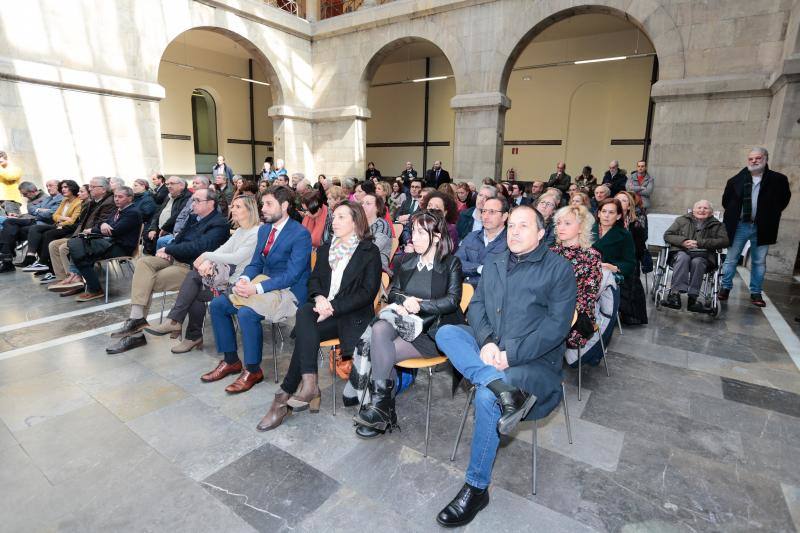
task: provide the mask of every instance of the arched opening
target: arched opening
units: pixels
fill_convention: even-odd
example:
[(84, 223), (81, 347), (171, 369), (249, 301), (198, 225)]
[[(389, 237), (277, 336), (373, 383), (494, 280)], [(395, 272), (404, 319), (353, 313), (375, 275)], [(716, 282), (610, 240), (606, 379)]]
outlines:
[(193, 91), (191, 100), (193, 133), (196, 168), (205, 168), (211, 166), (215, 163), (218, 151), (218, 142), (216, 104), (212, 96), (208, 91), (198, 88)]
[(451, 64), (440, 48), (429, 41), (419, 38), (407, 38), (389, 43), (373, 56), (366, 68), (363, 79), (367, 86), (367, 105), (372, 115), (366, 127), (366, 161), (372, 161), (384, 176), (398, 176), (405, 168), (406, 162), (411, 162), (421, 178), (434, 161), (441, 161), (443, 169), (452, 169), (454, 136), (454, 114), (448, 102), (456, 93), (456, 85)]
[(642, 29), (621, 12), (599, 7), (598, 11), (569, 10), (547, 19), (531, 30), (516, 48), (506, 67), (502, 85), (512, 104), (505, 117), (503, 172), (514, 169), (518, 180), (529, 182), (536, 180), (547, 181), (559, 160), (567, 164), (567, 172), (575, 178), (587, 164), (600, 182), (610, 160), (619, 160), (621, 168), (630, 171), (639, 159), (646, 159), (649, 145), (653, 106), (650, 96), (651, 87), (657, 78), (658, 64), (654, 46)]
[(160, 84), (165, 88), (166, 96), (159, 105), (164, 173), (181, 175), (210, 174), (218, 155), (223, 155), (236, 174), (251, 178), (259, 174), (265, 158), (273, 155), (273, 126), (266, 110), (281, 97), (272, 67), (253, 44), (239, 36), (217, 28), (200, 28), (186, 31), (172, 41), (161, 58), (158, 77)]

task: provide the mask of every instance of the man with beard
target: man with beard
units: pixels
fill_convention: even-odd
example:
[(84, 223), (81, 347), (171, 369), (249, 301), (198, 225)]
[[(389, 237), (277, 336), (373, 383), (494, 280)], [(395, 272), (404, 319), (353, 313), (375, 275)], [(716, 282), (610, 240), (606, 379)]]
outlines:
[(769, 245), (776, 242), (781, 213), (788, 205), (791, 195), (787, 177), (768, 168), (768, 151), (762, 147), (755, 147), (749, 152), (747, 166), (727, 182), (723, 195), (722, 204), (725, 211), (723, 220), (731, 243), (722, 270), (722, 287), (718, 296), (720, 300), (727, 300), (731, 291), (738, 261), (746, 243), (750, 242), (751, 267), (750, 294), (752, 304), (759, 307), (767, 306), (761, 294), (763, 281), (766, 270), (766, 261)]

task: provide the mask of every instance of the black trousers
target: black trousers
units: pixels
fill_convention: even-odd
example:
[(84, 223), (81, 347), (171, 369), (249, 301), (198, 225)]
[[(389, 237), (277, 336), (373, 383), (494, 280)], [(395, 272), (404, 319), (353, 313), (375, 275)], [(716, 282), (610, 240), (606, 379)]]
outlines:
[[(41, 236), (41, 243), (39, 246), (38, 255), (40, 263), (48, 265), (50, 268), (50, 272), (53, 273), (52, 265), (49, 248), (49, 245), (52, 241), (72, 236), (75, 230), (75, 226), (68, 226), (61, 228), (55, 228), (44, 232)], [(30, 244), (30, 237), (29, 239), (29, 246)]]
[(35, 220), (28, 218), (8, 218), (4, 221), (2, 232), (0, 232), (0, 254), (13, 256), (17, 242), (21, 242), (27, 238), (28, 231), (31, 226), (35, 224)]
[(37, 254), (40, 252), (40, 248), (43, 238), (43, 234), (48, 231), (56, 229), (55, 225), (47, 224), (37, 224), (29, 227), (27, 236), (28, 244), (28, 254)]
[(295, 346), (287, 373), (281, 385), (281, 389), (290, 394), (296, 392), (302, 379), (303, 374), (318, 373), (318, 356), (320, 342), (338, 337), (338, 318), (330, 317), (321, 322), (317, 322), (319, 315), (313, 311), (314, 303), (307, 303), (298, 309), (296, 316), (295, 333)]
[(191, 270), (185, 278), (179, 291), (174, 306), (167, 317), (177, 322), (182, 323), (188, 315), (189, 319), (186, 330), (185, 337), (189, 340), (198, 340), (202, 338), (202, 331), (203, 321), (206, 311), (205, 305), (210, 299), (211, 292), (203, 286), (201, 277), (196, 270)]
[(103, 259), (130, 255), (131, 250), (124, 248), (118, 244), (114, 243), (106, 252), (99, 256), (88, 258), (79, 264), (75, 265), (86, 282), (86, 291), (92, 293), (96, 293), (101, 291), (100, 281), (94, 267), (96, 262)]

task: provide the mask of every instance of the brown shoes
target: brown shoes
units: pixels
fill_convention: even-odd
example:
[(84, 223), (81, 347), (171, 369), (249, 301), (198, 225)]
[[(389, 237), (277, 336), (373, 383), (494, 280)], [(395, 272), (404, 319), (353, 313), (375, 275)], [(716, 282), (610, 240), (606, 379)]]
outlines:
[[(203, 339), (202, 338), (195, 340), (185, 339), (175, 346), (171, 348), (171, 352), (177, 354), (187, 353), (196, 348), (196, 349), (201, 350), (203, 346)], [(150, 328), (146, 328), (145, 331), (149, 331)]]
[(258, 372), (254, 373), (244, 370), (236, 380), (225, 388), (225, 391), (231, 394), (235, 394), (245, 392), (251, 389), (254, 385), (263, 381), (264, 376), (263, 372), (260, 368)]
[(290, 394), (285, 392), (281, 389), (275, 394), (274, 399), (268, 411), (255, 428), (259, 431), (268, 431), (276, 428), (281, 425), (285, 418), (291, 414), (292, 409), (288, 407), (287, 402), (290, 398)]
[[(102, 290), (97, 292), (84, 292), (79, 295), (75, 300), (77, 302), (87, 302), (92, 300), (99, 299), (104, 297), (104, 293)], [(64, 294), (66, 293), (61, 293)]]
[(206, 382), (215, 382), (229, 375), (241, 372), (243, 367), (241, 361), (237, 360), (237, 363), (230, 364), (222, 360), (214, 370), (201, 376), (201, 381)]
[(171, 338), (176, 338), (182, 333), (182, 324), (168, 318), (165, 322), (152, 326), (148, 326), (144, 328), (147, 333), (158, 336), (162, 336), (170, 333)]
[(312, 413), (316, 413), (320, 411), (321, 396), (321, 392), (318, 386), (317, 373), (302, 374), (302, 382), (299, 391), (292, 395), (287, 402), (287, 405), (295, 411), (302, 411), (310, 408)]

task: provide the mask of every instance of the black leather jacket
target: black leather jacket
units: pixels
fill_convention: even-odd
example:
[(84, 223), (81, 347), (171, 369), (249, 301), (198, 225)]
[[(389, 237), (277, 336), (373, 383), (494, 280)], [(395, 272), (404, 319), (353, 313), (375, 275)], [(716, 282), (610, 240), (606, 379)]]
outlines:
[(402, 304), (407, 296), (416, 296), (422, 298), (419, 315), (423, 319), (424, 331), (433, 338), (439, 325), (452, 324), (464, 324), (464, 317), (460, 308), (463, 277), (460, 259), (453, 255), (448, 255), (443, 260), (434, 262), (431, 291), (429, 295), (418, 295), (407, 293), (405, 289), (417, 271), (418, 254), (412, 252), (404, 258), (397, 272), (393, 278), (388, 297), (388, 302)]

